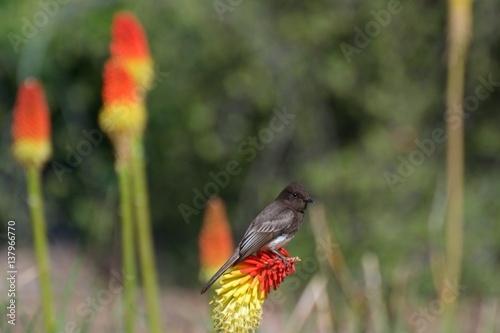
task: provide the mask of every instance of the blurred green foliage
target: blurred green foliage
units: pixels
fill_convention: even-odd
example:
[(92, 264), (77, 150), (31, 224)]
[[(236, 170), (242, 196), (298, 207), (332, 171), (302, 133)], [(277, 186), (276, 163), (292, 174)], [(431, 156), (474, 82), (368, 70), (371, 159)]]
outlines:
[[(29, 226), (24, 175), (10, 157), (11, 112), (19, 82), (30, 75), (42, 80), (52, 111), (54, 161), (68, 167), (61, 175), (51, 163), (44, 169), (44, 187), (51, 241), (79, 242), (106, 263), (115, 260), (118, 252), (118, 194), (111, 145), (106, 138), (85, 155), (75, 156), (82, 141), (87, 139), (81, 131), (97, 129), (97, 117), (101, 104), (101, 73), (104, 62), (109, 56), (110, 27), (114, 12), (124, 9), (134, 12), (145, 27), (156, 66), (156, 86), (148, 95), (149, 122), (146, 138), (147, 166), (154, 233), (163, 283), (197, 283), (197, 237), (203, 214), (191, 215), (187, 224), (178, 207), (182, 204), (193, 206), (194, 189), (203, 190), (213, 180), (209, 174), (225, 170), (228, 162), (235, 160), (242, 169), (218, 193), (226, 201), (237, 240), (253, 218), (292, 178), (305, 184), (314, 198), (327, 206), (328, 219), (355, 276), (361, 280), (360, 256), (369, 251), (379, 255), (383, 277), (389, 279), (397, 267), (410, 268), (416, 292), (432, 291), (428, 254), (431, 246), (442, 246), (442, 198), (445, 194), (445, 143), (435, 145), (435, 149), (410, 175), (390, 188), (384, 173), (398, 173), (401, 158), (408, 161), (419, 140), (429, 139), (434, 129), (445, 129), (446, 25), (446, 1), (400, 1), (401, 10), (362, 47), (347, 58), (340, 43), (356, 46), (357, 30), (376, 20), (373, 13), (388, 8), (388, 1), (243, 1), (223, 14), (222, 22), (211, 1), (41, 1), (3, 1), (0, 5), (0, 123), (2, 127), (0, 150), (0, 221), (15, 219), (24, 231), (17, 234), (27, 244)], [(467, 286), (466, 293), (497, 293), (500, 262), (500, 172), (500, 86), (498, 82), (466, 119), (465, 255), (463, 284)], [(500, 2), (487, 0), (475, 3), (473, 37), (468, 63), (465, 96), (474, 96), (482, 78), (500, 82), (500, 22), (495, 13), (500, 12)], [(296, 117), (255, 154), (243, 154), (239, 146), (270, 126), (276, 110), (285, 110)], [(312, 232), (306, 224), (288, 248), (292, 254), (305, 257), (315, 252)], [(49, 17), (17, 50), (11, 33), (23, 36), (26, 20), (32, 22), (42, 11)], [(55, 6), (51, 16), (47, 4)]]

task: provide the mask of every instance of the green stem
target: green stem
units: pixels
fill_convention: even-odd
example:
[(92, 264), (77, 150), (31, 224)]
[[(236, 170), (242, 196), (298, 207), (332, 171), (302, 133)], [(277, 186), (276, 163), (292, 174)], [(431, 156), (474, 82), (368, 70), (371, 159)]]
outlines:
[(449, 42), (448, 69), (446, 101), (448, 119), (451, 114), (459, 117), (460, 121), (455, 125), (447, 121), (447, 177), (448, 195), (447, 216), (446, 275), (452, 282), (460, 280), (463, 256), (463, 208), (464, 186), (464, 124), (465, 118), (463, 105), (467, 51), (470, 40), (472, 25), (472, 0), (449, 0), (449, 19), (448, 38)]
[[(460, 119), (457, 126), (447, 122), (447, 184), (448, 196), (446, 230), (446, 269), (445, 276), (449, 283), (459, 284), (462, 268), (463, 254), (464, 222), (464, 124), (465, 117), (463, 106), (467, 52), (472, 34), (473, 0), (448, 0), (448, 69), (446, 98), (447, 118), (452, 114)], [(445, 332), (457, 332), (458, 328), (456, 316), (457, 300), (448, 305), (444, 316)], [(442, 280), (440, 296), (442, 295), (446, 287)]]
[(149, 210), (144, 161), (143, 143), (141, 138), (136, 138), (133, 143), (132, 162), (133, 166), (134, 200), (136, 212), (137, 227), (138, 231), (139, 253), (146, 300), (150, 331), (154, 333), (162, 333), (162, 329), (159, 304), (159, 297), (157, 277), (151, 232), (151, 226)]
[(122, 163), (115, 168), (119, 177), (120, 195), (120, 206), (122, 225), (122, 245), (124, 288), (124, 324), (126, 333), (133, 333), (135, 326), (134, 306), (136, 301), (135, 294), (136, 269), (134, 257), (134, 229), (132, 217), (132, 203), (130, 191), (129, 170), (128, 165)]
[(51, 289), (50, 268), (50, 261), (46, 235), (46, 226), (44, 214), (43, 200), (41, 190), (41, 174), (39, 168), (30, 165), (27, 169), (28, 193), (28, 202), (32, 219), (32, 224), (35, 250), (35, 254), (38, 270), (42, 304), (45, 328), (45, 332), (50, 333), (54, 333), (56, 329), (53, 307), (53, 297)]

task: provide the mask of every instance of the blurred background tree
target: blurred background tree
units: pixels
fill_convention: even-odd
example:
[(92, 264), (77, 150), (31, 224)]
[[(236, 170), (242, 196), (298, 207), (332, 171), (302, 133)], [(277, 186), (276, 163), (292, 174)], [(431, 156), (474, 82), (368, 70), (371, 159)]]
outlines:
[[(145, 27), (155, 64), (155, 87), (148, 96), (149, 123), (145, 139), (151, 210), (162, 284), (197, 285), (198, 258), (197, 240), (202, 218), (201, 209), (186, 221), (178, 207), (182, 204), (192, 206), (196, 188), (202, 192), (214, 174), (226, 170), (228, 162), (235, 160), (242, 171), (230, 178), (227, 186), (218, 186), (218, 194), (225, 200), (236, 238), (240, 237), (251, 220), (292, 178), (305, 184), (314, 198), (326, 206), (328, 223), (335, 234), (355, 277), (362, 277), (361, 256), (368, 251), (378, 254), (383, 278), (390, 279), (395, 269), (403, 267), (412, 272), (412, 293), (423, 294), (434, 292), (428, 260), (431, 246), (442, 246), (445, 144), (435, 142), (435, 150), (396, 183), (387, 183), (387, 172), (398, 175), (402, 160), (410, 161), (411, 153), (420, 149), (415, 140), (431, 139), (433, 130), (445, 129), (446, 29), (446, 2), (427, 1), (348, 1), (324, 2), (312, 1), (238, 2), (159, 1), (5, 1), (0, 4), (0, 65), (0, 157), (0, 221), (17, 220), (20, 226), (29, 226), (22, 173), (10, 157), (10, 129), (15, 93), (20, 81), (31, 75), (43, 82), (52, 113), (54, 155), (44, 172), (47, 218), (52, 242), (75, 242), (93, 254), (105, 269), (119, 250), (116, 227), (118, 194), (110, 142), (105, 138), (93, 145), (90, 153), (81, 149), (82, 141), (90, 141), (83, 132), (98, 129), (97, 115), (101, 105), (101, 73), (108, 51), (112, 13), (124, 9), (134, 12)], [(492, 0), (475, 2), (472, 40), (467, 68), (465, 96), (476, 96), (478, 103), (471, 104), (465, 124), (465, 233), (463, 279), (467, 294), (487, 295), (499, 291), (500, 257), (500, 199), (500, 130), (500, 39), (499, 2)], [(307, 257), (315, 252), (312, 229), (307, 224), (288, 247), (292, 254)], [(261, 134), (258, 148), (251, 148), (251, 138), (270, 128), (272, 119), (285, 111), (295, 117), (269, 140)], [(479, 86), (488, 93), (485, 99), (475, 95)], [(349, 56), (340, 45), (357, 47)], [(21, 233), (18, 240), (27, 244), (27, 233)], [(230, 6), (221, 15), (220, 2)], [(383, 10), (391, 14), (384, 21), (380, 17)], [(389, 3), (397, 7), (392, 14)]]

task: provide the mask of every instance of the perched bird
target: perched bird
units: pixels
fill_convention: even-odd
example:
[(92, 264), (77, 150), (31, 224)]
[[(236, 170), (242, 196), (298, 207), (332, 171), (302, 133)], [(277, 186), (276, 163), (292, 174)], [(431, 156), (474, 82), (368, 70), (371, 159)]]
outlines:
[(252, 221), (243, 238), (231, 256), (227, 261), (214, 275), (201, 290), (201, 295), (230, 267), (239, 263), (252, 254), (260, 250), (264, 250), (271, 251), (276, 254), (287, 264), (289, 264), (278, 250), (285, 246), (293, 237), (299, 229), (301, 225), (307, 204), (313, 202), (305, 188), (297, 182), (292, 182), (282, 190), (278, 197), (270, 204)]

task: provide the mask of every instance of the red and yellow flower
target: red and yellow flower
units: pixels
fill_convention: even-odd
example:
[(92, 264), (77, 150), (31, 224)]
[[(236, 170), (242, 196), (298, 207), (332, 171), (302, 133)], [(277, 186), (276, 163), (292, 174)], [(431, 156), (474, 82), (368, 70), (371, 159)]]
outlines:
[(109, 135), (119, 154), (123, 146), (130, 143), (134, 136), (143, 132), (146, 121), (146, 111), (143, 100), (139, 95), (134, 82), (132, 78), (121, 62), (110, 59), (105, 63), (103, 78), (103, 88), (102, 92), (103, 104), (99, 117), (99, 124), (103, 131)]
[(142, 26), (135, 16), (131, 13), (127, 12), (119, 12), (114, 17), (112, 31), (112, 40), (110, 46), (110, 52), (112, 57), (116, 60), (122, 62), (133, 78), (140, 91), (151, 89), (154, 77), (153, 62), (150, 54), (148, 42)]
[(39, 168), (49, 159), (52, 149), (50, 140), (51, 130), (49, 109), (47, 105), (42, 85), (36, 79), (28, 78), (21, 85), (18, 92), (13, 114), (13, 120), (12, 131), (13, 143), (12, 148), (14, 157), (25, 167), (33, 166)]
[(295, 262), (300, 260), (295, 257), (291, 257), (284, 248), (279, 251), (286, 257), (285, 261), (275, 253), (260, 251), (255, 254), (250, 256), (236, 266), (230, 268), (223, 276), (220, 282), (222, 286), (216, 290), (216, 294), (214, 302), (213, 318), (216, 332), (242, 332), (240, 333), (253, 332), (259, 326), (262, 313), (262, 307), (265, 300), (270, 292), (271, 288), (276, 290), (286, 277), (292, 275), (295, 270)]
[(201, 266), (200, 278), (205, 281), (213, 275), (225, 262), (231, 255), (234, 249), (234, 245), (230, 227), (226, 213), (226, 209), (223, 200), (217, 197), (209, 199), (204, 215), (203, 222), (199, 237), (200, 262)]

